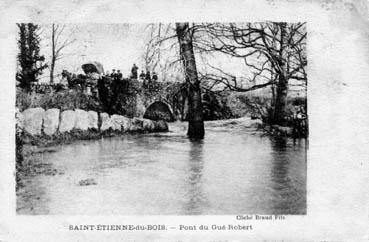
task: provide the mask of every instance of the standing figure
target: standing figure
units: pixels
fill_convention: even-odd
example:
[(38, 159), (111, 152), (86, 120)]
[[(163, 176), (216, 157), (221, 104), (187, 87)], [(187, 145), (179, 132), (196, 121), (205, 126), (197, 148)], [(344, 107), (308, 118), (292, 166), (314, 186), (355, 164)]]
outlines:
[(158, 76), (157, 76), (156, 72), (153, 72), (152, 79), (153, 81), (157, 81), (158, 80)]
[(119, 71), (121, 70), (117, 70), (117, 74), (115, 75), (117, 75), (117, 79), (119, 80), (123, 79), (121, 78), (123, 77), (121, 72)]
[(147, 82), (151, 82), (151, 76), (150, 71), (147, 71), (146, 74), (145, 78)]
[(143, 70), (142, 69), (140, 76), (139, 74), (139, 78), (143, 81), (145, 80), (145, 76), (146, 76)]
[(110, 77), (114, 79), (116, 76), (116, 74), (115, 69), (113, 69), (111, 74)]
[(134, 63), (133, 66), (131, 70), (131, 78), (133, 79), (137, 79), (138, 75), (137, 72), (138, 68)]

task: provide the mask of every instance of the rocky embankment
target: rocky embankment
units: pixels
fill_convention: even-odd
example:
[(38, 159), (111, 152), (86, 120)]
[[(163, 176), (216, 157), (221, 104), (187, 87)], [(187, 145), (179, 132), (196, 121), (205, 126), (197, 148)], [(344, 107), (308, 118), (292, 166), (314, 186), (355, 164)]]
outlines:
[(79, 109), (62, 111), (62, 112), (58, 109), (54, 108), (46, 110), (42, 108), (32, 108), (24, 110), (23, 112), (17, 112), (17, 127), (25, 136), (38, 139), (55, 139), (66, 136), (76, 134), (82, 139), (87, 138), (94, 133), (94, 137), (131, 132), (163, 132), (169, 130), (166, 121), (156, 121), (140, 118), (130, 118), (120, 115), (110, 115), (106, 113), (100, 113), (93, 111), (87, 111)]

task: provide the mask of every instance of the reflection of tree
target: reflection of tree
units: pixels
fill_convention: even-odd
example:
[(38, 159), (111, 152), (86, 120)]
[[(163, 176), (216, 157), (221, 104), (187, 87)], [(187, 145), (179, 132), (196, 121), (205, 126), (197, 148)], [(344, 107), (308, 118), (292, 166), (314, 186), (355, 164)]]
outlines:
[(189, 164), (188, 185), (189, 189), (188, 193), (187, 202), (185, 203), (184, 212), (188, 214), (199, 214), (203, 211), (200, 210), (205, 206), (203, 204), (205, 199), (202, 188), (202, 182), (204, 164), (203, 157), (203, 140), (192, 140), (190, 144), (189, 159)]
[[(274, 194), (271, 206), (272, 210), (271, 212), (275, 214), (292, 214), (301, 213), (306, 211), (306, 180), (299, 184), (301, 178), (293, 177), (298, 175), (296, 166), (298, 166), (302, 159), (295, 159), (294, 152), (291, 147), (288, 147), (287, 140), (286, 138), (279, 138), (272, 141), (273, 156), (271, 167), (271, 184)], [(297, 144), (301, 146), (296, 148), (301, 148), (303, 144)], [(306, 173), (306, 167), (302, 170)]]

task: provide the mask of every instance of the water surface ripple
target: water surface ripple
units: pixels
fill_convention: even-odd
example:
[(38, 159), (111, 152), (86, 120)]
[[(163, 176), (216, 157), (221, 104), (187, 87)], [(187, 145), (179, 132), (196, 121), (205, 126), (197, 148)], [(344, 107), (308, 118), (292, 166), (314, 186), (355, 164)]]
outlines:
[[(64, 173), (53, 176), (41, 175), (30, 177), (24, 188), (25, 194), (37, 194), (33, 196), (18, 196), (18, 201), (29, 205), (24, 208), (18, 207), (18, 214), (122, 215), (206, 215), (247, 214), (306, 214), (306, 148), (305, 140), (275, 140), (256, 130), (248, 119), (206, 122), (206, 138), (201, 141), (190, 141), (185, 135), (187, 123), (178, 123), (170, 124), (170, 133), (127, 135), (90, 141), (79, 141), (72, 144), (58, 146), (57, 152), (43, 154), (42, 159)], [(87, 186), (80, 186), (79, 181), (92, 178), (97, 184)]]

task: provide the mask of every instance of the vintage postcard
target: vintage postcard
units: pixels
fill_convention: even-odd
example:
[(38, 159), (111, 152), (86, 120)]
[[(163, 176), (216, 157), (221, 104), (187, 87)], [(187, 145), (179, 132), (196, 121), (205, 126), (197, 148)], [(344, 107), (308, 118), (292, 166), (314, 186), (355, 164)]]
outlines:
[(368, 240), (368, 143), (369, 34), (369, 4), (366, 0), (356, 1), (171, 1), (98, 1), (40, 2), (5, 1), (1, 6), (2, 15), (1, 32), (3, 96), (1, 103), (3, 133), (1, 178), (0, 241), (364, 241)]

